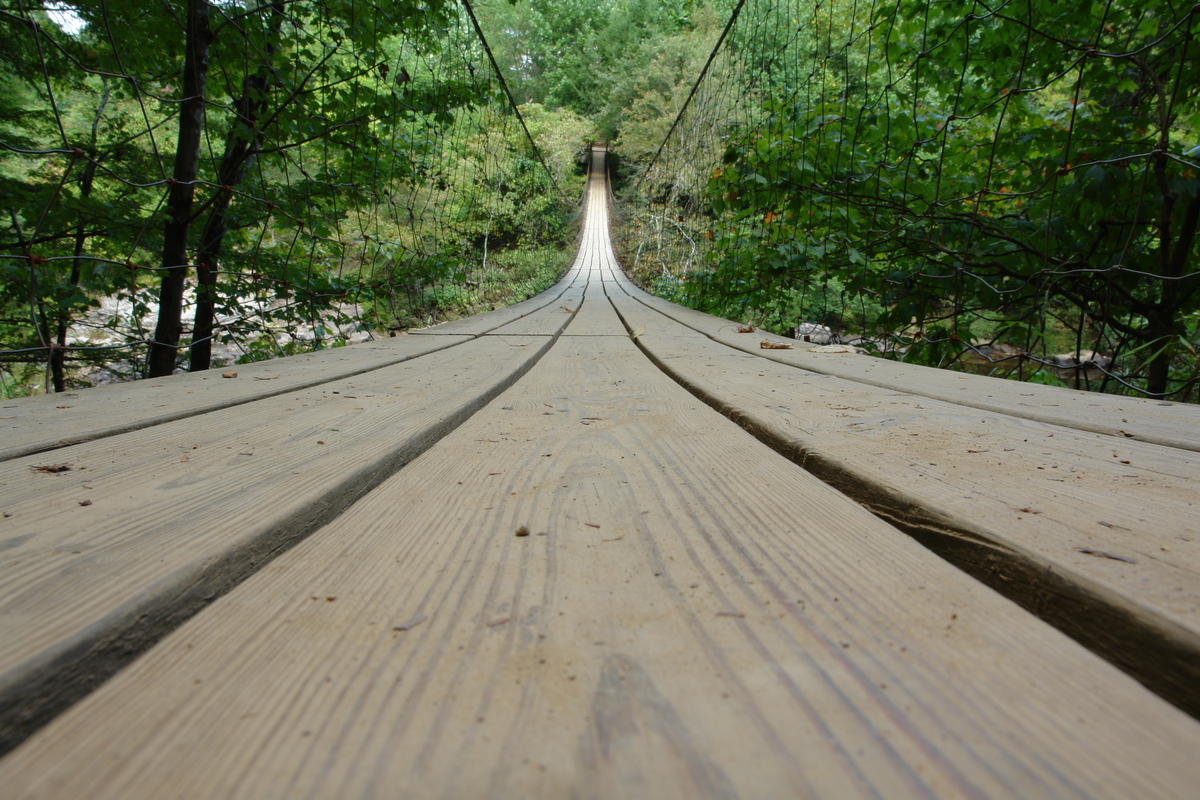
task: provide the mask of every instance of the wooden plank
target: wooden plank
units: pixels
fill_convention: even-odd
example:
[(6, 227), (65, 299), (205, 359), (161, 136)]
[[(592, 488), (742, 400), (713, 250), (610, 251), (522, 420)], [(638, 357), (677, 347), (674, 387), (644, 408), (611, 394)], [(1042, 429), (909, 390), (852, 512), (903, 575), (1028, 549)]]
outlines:
[[(469, 336), (453, 336), (440, 340), (403, 336), (245, 365), (56, 394), (0, 402), (0, 423), (4, 432), (0, 447), (0, 461), (117, 434), (342, 379), (401, 362), (470, 340)], [(222, 378), (224, 373), (236, 373), (237, 378)]]
[[(833, 353), (765, 333), (758, 338), (737, 334), (732, 322), (678, 306), (638, 290), (626, 278), (619, 283), (634, 299), (720, 342), (761, 357), (887, 389), (909, 392), (974, 408), (1104, 434), (1122, 439), (1127, 438), (1200, 452), (1200, 406), (1087, 392), (930, 368), (850, 353)], [(793, 344), (791, 350), (763, 350), (758, 346), (761, 339)]]
[(627, 298), (614, 301), (631, 324), (646, 326), (637, 343), (677, 381), (783, 453), (975, 575), (1096, 650), (1193, 715), (1200, 716), (1200, 495), (1200, 457), (1192, 452), (1045, 424), (882, 389), (757, 358), (714, 342), (676, 322), (661, 318), (652, 325), (647, 308)]
[(606, 281), (611, 281), (617, 265), (609, 237), (608, 195), (602, 158), (593, 163), (593, 176), (598, 175), (599, 179), (593, 179), (589, 186), (589, 203), (578, 264), (581, 272), (588, 280), (586, 300), (565, 333), (569, 336), (624, 336), (629, 335), (607, 298)]
[[(39, 456), (0, 463), (4, 516), (0, 520), (0, 586), (0, 747), (11, 746), (199, 608), (297, 540), (319, 527), (454, 427), (523, 373), (551, 342), (526, 336), (518, 345), (498, 337), (479, 340), (352, 378), (56, 451), (51, 462)], [(50, 475), (34, 467), (70, 463), (72, 470)]]
[(562, 337), (548, 356), (504, 395), (336, 520), (217, 602), (0, 763), (7, 797), (178, 798), (512, 797), (1126, 797), (1190, 798), (1200, 778), (1200, 726), (1070, 640), (972, 580), (756, 441), (666, 379), (621, 337)]
[(607, 284), (626, 279), (622, 275), (618, 279), (619, 269), (609, 236), (609, 190), (604, 164), (606, 148), (592, 148), (593, 160), (587, 197), (588, 203), (579, 256), (576, 263), (581, 275), (588, 279), (587, 300), (565, 332), (569, 336), (629, 336), (607, 297), (609, 290), (620, 291), (619, 286)]

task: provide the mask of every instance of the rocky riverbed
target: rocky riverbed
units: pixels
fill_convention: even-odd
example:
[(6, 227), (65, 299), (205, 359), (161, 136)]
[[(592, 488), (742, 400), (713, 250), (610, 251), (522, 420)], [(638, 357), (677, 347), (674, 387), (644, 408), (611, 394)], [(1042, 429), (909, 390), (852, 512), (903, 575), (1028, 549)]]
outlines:
[[(323, 347), (360, 342), (376, 338), (370, 328), (360, 321), (362, 310), (354, 306), (340, 306), (313, 319), (288, 323), (282, 301), (264, 302), (251, 297), (238, 297), (238, 314), (217, 314), (218, 330), (213, 342), (212, 361), (214, 367), (235, 363), (243, 359), (257, 360), (315, 349), (319, 339)], [(103, 385), (142, 377), (146, 353), (145, 342), (152, 338), (158, 307), (155, 294), (147, 291), (132, 298), (128, 293), (103, 298), (100, 305), (79, 319), (68, 331), (67, 342), (74, 350), (68, 364), (68, 381), (75, 387)], [(184, 297), (185, 342), (190, 336), (190, 321), (194, 312), (195, 292), (189, 288)]]

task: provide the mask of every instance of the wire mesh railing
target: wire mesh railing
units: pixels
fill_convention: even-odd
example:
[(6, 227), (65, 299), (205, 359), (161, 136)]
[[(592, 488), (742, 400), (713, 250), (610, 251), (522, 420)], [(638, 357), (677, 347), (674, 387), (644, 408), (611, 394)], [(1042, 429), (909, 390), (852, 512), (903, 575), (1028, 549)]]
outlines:
[(654, 159), (615, 146), (638, 175), (626, 192), (624, 256), (636, 274), (668, 296), (720, 314), (750, 313), (763, 326), (808, 331), (813, 338), (841, 337), (891, 357), (1089, 388), (1194, 402), (1200, 382), (1200, 103), (1200, 49), (1194, 39), (1200, 7), (1184, 2), (917, 0), (751, 0), (728, 7), (729, 26)]
[(469, 289), (505, 247), (557, 242), (576, 207), (564, 194), (574, 152), (542, 153), (503, 85), (466, 3), (438, 0), (381, 4), (358, 0), (200, 0), (151, 4), (122, 0), (73, 0), (69, 4), (1, 0), (0, 17), (5, 43), (0, 59), (0, 364), (6, 392), (31, 376), (60, 391), (70, 385), (80, 365), (120, 362), (129, 377), (207, 369), (217, 357), (253, 359), (331, 346), (381, 330), (434, 322), (440, 300)]

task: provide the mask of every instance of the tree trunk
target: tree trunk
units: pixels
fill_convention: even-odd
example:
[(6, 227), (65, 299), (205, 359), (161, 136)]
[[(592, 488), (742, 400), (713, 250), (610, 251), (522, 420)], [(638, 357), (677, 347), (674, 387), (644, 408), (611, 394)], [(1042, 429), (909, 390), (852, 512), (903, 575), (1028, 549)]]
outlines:
[(1160, 292), (1159, 316), (1149, 320), (1149, 330), (1155, 337), (1154, 347), (1161, 349), (1151, 361), (1148, 372), (1147, 390), (1149, 394), (1163, 396), (1169, 391), (1170, 366), (1176, 351), (1174, 340), (1183, 332), (1178, 320), (1179, 313), (1197, 290), (1199, 284), (1195, 276), (1185, 277), (1200, 218), (1200, 196), (1191, 199), (1185, 210), (1179, 233), (1175, 238), (1174, 247), (1168, 250), (1164, 259), (1162, 288)]
[(229, 189), (221, 189), (221, 195), (215, 200), (203, 233), (197, 261), (197, 293), (189, 367), (190, 371), (202, 371), (210, 368), (215, 315), (215, 296), (221, 246), (227, 225), (228, 210), (232, 197), (232, 187), (240, 181), (240, 175), (235, 179), (227, 179), (224, 173), (231, 152), (227, 145), (220, 182)]
[(1156, 320), (1152, 319), (1147, 327), (1147, 333), (1151, 338), (1150, 347), (1157, 351), (1150, 362), (1147, 373), (1146, 393), (1151, 396), (1164, 396), (1168, 390), (1170, 366), (1175, 353), (1174, 334), (1170, 320)]
[(272, 42), (278, 36), (283, 20), (282, 0), (270, 4), (272, 19), (264, 50), (267, 61), (257, 72), (246, 76), (243, 82), (242, 97), (235, 102), (235, 118), (227, 135), (217, 182), (222, 186), (220, 195), (215, 199), (202, 235), (197, 264), (197, 298), (193, 329), (193, 341), (190, 352), (190, 372), (210, 369), (215, 315), (215, 294), (223, 238), (227, 229), (228, 214), (233, 195), (233, 188), (243, 181), (248, 167), (261, 148), (262, 134), (256, 125), (266, 106), (266, 92), (272, 76), (269, 60), (275, 48)]
[(173, 175), (170, 181), (162, 258), (163, 272), (159, 300), (159, 314), (149, 359), (149, 377), (159, 377), (171, 374), (175, 368), (177, 347), (181, 336), (183, 295), (188, 266), (187, 244), (189, 227), (205, 117), (205, 99), (211, 34), (209, 24), (210, 6), (208, 0), (188, 0), (188, 7), (183, 88), (184, 99), (180, 107), (179, 128)]
[[(50, 357), (50, 367), (53, 386), (55, 393), (66, 391), (65, 374), (65, 356), (66, 338), (70, 322), (69, 316), (65, 310), (60, 310), (57, 326), (55, 345), (52, 349)], [(87, 235), (82, 230), (84, 223), (80, 222), (77, 227), (75, 251), (75, 258), (72, 264), (68, 285), (77, 287), (81, 276), (80, 258)], [(88, 167), (90, 174), (85, 171), (85, 181), (90, 184), (90, 178), (94, 177), (94, 164), (89, 163)]]

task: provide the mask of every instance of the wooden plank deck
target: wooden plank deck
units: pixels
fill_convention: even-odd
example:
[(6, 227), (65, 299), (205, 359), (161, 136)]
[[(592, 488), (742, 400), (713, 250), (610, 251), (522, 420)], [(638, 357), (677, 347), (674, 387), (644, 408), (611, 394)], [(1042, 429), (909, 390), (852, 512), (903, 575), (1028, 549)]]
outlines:
[[(723, 324), (640, 298), (618, 272), (607, 243), (604, 184), (593, 180), (582, 253), (554, 301), (453, 334), (477, 338), (356, 377), (54, 451), (53, 460), (85, 466), (90, 506), (79, 506), (81, 472), (37, 473), (28, 457), (0, 465), (7, 517), (0, 521), (6, 599), (0, 601), (0, 664), (21, 664), (132, 618), (148, 595), (165, 616), (201, 573), (225, 581), (198, 614), (194, 603), (159, 627), (162, 640), (123, 668), (0, 760), (0, 784), (6, 797), (889, 797), (1193, 797), (1200, 774), (1200, 724), (1070, 638), (933, 553), (887, 520), (918, 511), (952, 531), (966, 530), (1130, 608), (1137, 625), (1113, 632), (1114, 652), (1144, 646), (1134, 633), (1169, 624), (1195, 627), (1194, 452), (1059, 426), (807, 369), (713, 342)], [(245, 564), (248, 541), (298, 543)], [(399, 455), (408, 436), (433, 426), (415, 460)], [(873, 504), (854, 487), (876, 484), (886, 501)], [(1068, 488), (1034, 473), (1081, 474)], [(74, 668), (85, 672), (96, 660), (76, 646)], [(328, 498), (340, 480), (345, 503)]]

